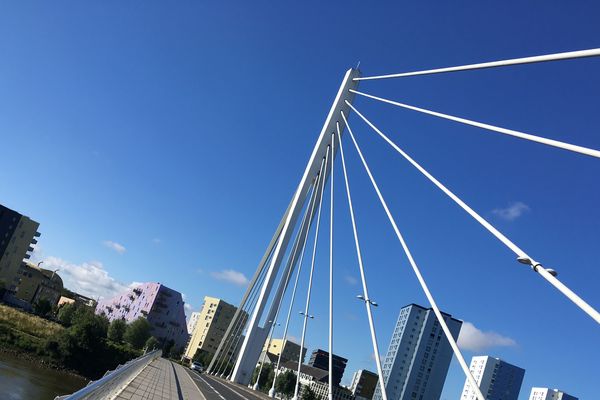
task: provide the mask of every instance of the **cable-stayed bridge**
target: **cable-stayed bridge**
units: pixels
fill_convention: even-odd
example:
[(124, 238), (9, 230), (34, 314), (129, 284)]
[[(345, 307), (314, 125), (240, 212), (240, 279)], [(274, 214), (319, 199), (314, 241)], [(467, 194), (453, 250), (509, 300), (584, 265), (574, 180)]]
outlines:
[[(557, 271), (545, 267), (541, 261), (543, 254), (529, 255), (524, 249), (528, 243), (516, 243), (470, 206), (468, 200), (451, 190), (452, 183), (439, 180), (376, 125), (355, 103), (358, 99), (382, 103), (457, 123), (479, 128), (482, 134), (499, 134), (507, 136), (506, 140), (524, 140), (551, 147), (553, 151), (570, 151), (585, 157), (600, 159), (600, 151), (522, 131), (494, 125), (381, 97), (358, 88), (374, 80), (409, 79), (414, 76), (460, 73), (483, 69), (514, 67), (525, 64), (556, 62), (600, 56), (600, 48), (569, 52), (375, 76), (362, 76), (358, 69), (351, 69), (346, 72), (316, 142), (299, 184), (252, 278), (207, 370), (209, 377), (193, 379), (207, 399), (216, 393), (223, 399), (240, 397), (247, 400), (254, 395), (245, 392), (257, 365), (264, 366), (264, 360), (260, 359), (263, 347), (273, 336), (276, 327), (281, 325), (283, 340), (289, 337), (290, 318), (298, 306), (303, 318), (300, 349), (304, 347), (311, 314), (312, 289), (319, 236), (328, 236), (329, 325), (327, 348), (329, 352), (329, 400), (333, 400), (334, 311), (333, 290), (337, 277), (335, 273), (334, 218), (350, 218), (357, 266), (363, 293), (358, 297), (364, 302), (376, 366), (381, 397), (388, 400), (379, 352), (377, 333), (373, 317), (373, 307), (377, 306), (370, 295), (361, 249), (360, 225), (354, 214), (352, 177), (348, 173), (345, 152), (355, 151), (370, 181), (375, 199), (383, 209), (423, 293), (427, 299), (461, 368), (479, 400), (485, 400), (456, 342), (409, 246), (393, 215), (355, 135), (354, 130), (359, 124), (384, 142), (428, 181), (483, 228), (482, 232), (493, 236), (499, 243), (514, 253), (516, 265), (524, 265), (555, 289), (557, 296), (565, 296), (578, 309), (600, 324), (600, 312), (577, 294), (577, 288), (567, 287), (558, 277)], [(333, 205), (341, 201), (347, 203), (350, 216), (338, 216)], [(299, 283), (302, 269), (308, 269), (307, 291), (300, 294)], [(293, 398), (299, 398), (302, 355), (301, 350)], [(336, 185), (342, 185), (345, 196), (333, 196)], [(336, 164), (342, 173), (343, 181), (334, 180)], [(270, 383), (269, 397), (275, 396), (275, 378)], [(281, 354), (274, 370), (278, 371), (281, 361)], [(230, 395), (222, 395), (216, 386), (224, 386), (222, 392)], [(290, 304), (283, 301), (287, 292)], [(348, 122), (353, 114), (356, 122)], [(329, 204), (322, 200), (328, 196)]]

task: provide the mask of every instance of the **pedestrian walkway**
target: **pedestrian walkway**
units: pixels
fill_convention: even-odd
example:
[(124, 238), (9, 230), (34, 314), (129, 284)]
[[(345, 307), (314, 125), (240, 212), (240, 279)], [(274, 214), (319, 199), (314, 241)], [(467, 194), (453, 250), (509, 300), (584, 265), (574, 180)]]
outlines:
[(145, 367), (135, 379), (117, 396), (115, 400), (205, 400), (197, 387), (182, 366), (162, 358), (158, 358)]

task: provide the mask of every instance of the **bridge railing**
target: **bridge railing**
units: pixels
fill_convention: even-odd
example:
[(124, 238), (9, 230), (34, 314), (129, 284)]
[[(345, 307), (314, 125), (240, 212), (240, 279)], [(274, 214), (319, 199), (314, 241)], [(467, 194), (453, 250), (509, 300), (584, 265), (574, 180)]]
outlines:
[(118, 366), (115, 370), (107, 371), (103, 377), (95, 381), (91, 381), (86, 387), (72, 394), (55, 397), (55, 400), (79, 400), (92, 399), (97, 400), (112, 399), (121, 391), (148, 365), (154, 360), (158, 358), (162, 355), (162, 350), (155, 350), (135, 359), (131, 360), (124, 364)]

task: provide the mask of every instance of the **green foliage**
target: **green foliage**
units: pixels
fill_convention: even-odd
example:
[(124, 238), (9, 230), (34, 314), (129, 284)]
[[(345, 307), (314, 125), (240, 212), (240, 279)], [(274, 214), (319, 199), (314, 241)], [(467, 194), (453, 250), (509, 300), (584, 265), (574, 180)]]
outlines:
[(110, 323), (108, 328), (107, 335), (108, 339), (115, 343), (122, 343), (127, 328), (127, 324), (124, 320), (120, 319), (115, 319)]
[(40, 316), (44, 317), (48, 315), (52, 310), (52, 306), (48, 299), (39, 299), (33, 306), (34, 313)]
[(106, 317), (95, 315), (91, 309), (86, 307), (74, 307), (67, 313), (63, 313), (63, 317), (68, 314), (69, 328), (65, 328), (58, 324), (13, 308), (0, 305), (0, 348), (11, 349), (18, 352), (33, 353), (46, 364), (52, 364), (73, 370), (91, 379), (96, 379), (100, 377), (108, 370), (113, 370), (116, 366), (140, 355), (139, 352), (126, 345), (117, 344), (107, 340), (108, 322)]
[(162, 349), (163, 351), (163, 356), (168, 357), (169, 357), (173, 348), (174, 344), (174, 340), (171, 339), (171, 340), (165, 342)]
[(57, 316), (58, 321), (64, 326), (68, 327), (71, 326), (74, 313), (75, 313), (77, 306), (74, 304), (63, 304), (59, 309)]
[(320, 397), (308, 386), (304, 386), (304, 387), (301, 394), (301, 400), (320, 400)]
[[(267, 392), (270, 388), (274, 377), (274, 366), (270, 363), (266, 363), (261, 371), (260, 365), (255, 368), (251, 381), (252, 384), (256, 383), (257, 377), (258, 379), (258, 386), (259, 390)], [(258, 378), (259, 371), (260, 373), (260, 378)]]
[(292, 371), (288, 370), (285, 372), (277, 376), (275, 387), (276, 391), (281, 394), (284, 398), (288, 399), (293, 396), (296, 382), (296, 374)]
[(149, 350), (158, 349), (160, 345), (160, 342), (153, 336), (151, 336), (146, 342), (144, 347), (145, 347)]
[(144, 345), (151, 335), (150, 333), (151, 327), (148, 321), (145, 318), (141, 317), (128, 324), (128, 325), (124, 335), (125, 342), (129, 343), (133, 348), (138, 349), (142, 349)]
[(181, 347), (175, 347), (173, 346), (170, 351), (169, 354), (169, 358), (173, 359), (174, 360), (180, 360), (183, 352), (183, 348)]
[(208, 368), (213, 357), (213, 354), (201, 349), (198, 349), (194, 355), (192, 359), (192, 360), (200, 363), (204, 368)]

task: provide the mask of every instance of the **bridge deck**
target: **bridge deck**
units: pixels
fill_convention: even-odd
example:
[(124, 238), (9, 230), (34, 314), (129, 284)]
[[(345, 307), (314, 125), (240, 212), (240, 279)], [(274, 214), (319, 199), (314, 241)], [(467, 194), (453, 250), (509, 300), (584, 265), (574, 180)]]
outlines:
[(148, 365), (116, 398), (116, 400), (205, 400), (199, 389), (194, 383), (186, 371), (181, 365), (173, 363), (162, 358), (158, 358)]

